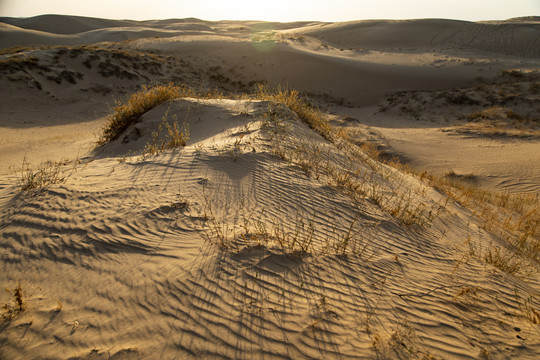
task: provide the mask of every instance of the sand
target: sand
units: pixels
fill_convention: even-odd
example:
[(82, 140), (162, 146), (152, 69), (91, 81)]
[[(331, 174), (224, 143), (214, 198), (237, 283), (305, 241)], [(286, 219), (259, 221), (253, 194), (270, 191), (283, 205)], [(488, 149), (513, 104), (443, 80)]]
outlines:
[[(449, 198), (420, 177), (369, 158), (357, 147), (326, 139), (302, 122), (293, 111), (264, 100), (238, 99), (239, 94), (253, 91), (255, 81), (298, 90), (324, 111), (333, 127), (347, 132), (357, 144), (371, 143), (388, 157), (395, 156), (419, 173), (458, 177), (487, 189), (534, 196), (540, 191), (539, 75), (540, 24), (535, 17), (478, 23), (439, 19), (388, 21), (268, 23), (252, 21), (211, 22), (195, 19), (136, 21), (46, 15), (28, 19), (0, 18), (0, 62), (0, 197), (1, 287), (10, 290), (0, 295), (3, 319), (0, 328), (0, 359), (174, 358), (245, 359), (453, 358), (534, 359), (540, 357), (540, 282), (537, 257), (513, 257), (506, 239), (514, 235), (494, 229), (497, 219), (517, 217), (513, 209), (491, 206), (483, 213), (462, 198)], [(116, 140), (97, 149), (95, 143), (114, 106), (142, 87), (172, 81), (200, 89), (217, 88), (225, 95), (211, 99), (173, 99), (153, 108)], [(186, 146), (151, 155), (141, 155), (165, 120), (190, 128)], [(36, 191), (21, 191), (19, 181), (26, 167), (58, 170), (65, 180)], [(494, 265), (485, 258), (496, 253), (520, 268), (516, 272)], [(346, 191), (350, 177), (363, 180), (357, 192)], [(19, 312), (15, 289), (20, 285), (25, 310)], [(493, 211), (491, 222), (482, 216)]]

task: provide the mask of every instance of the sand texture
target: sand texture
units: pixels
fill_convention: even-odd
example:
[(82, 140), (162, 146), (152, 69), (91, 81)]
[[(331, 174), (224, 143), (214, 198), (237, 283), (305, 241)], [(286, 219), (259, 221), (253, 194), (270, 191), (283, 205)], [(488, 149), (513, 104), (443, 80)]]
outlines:
[[(45, 15), (26, 19), (0, 18), (0, 282), (1, 289), (0, 359), (536, 359), (540, 357), (540, 22), (534, 17), (478, 23), (438, 19), (383, 21), (275, 23), (186, 19), (139, 21)], [(148, 94), (153, 86), (171, 83), (194, 90), (155, 105), (112, 140), (98, 143), (102, 128), (132, 93)], [(257, 83), (290, 96), (284, 100), (261, 90)], [(187, 141), (171, 145), (172, 135), (181, 132)]]

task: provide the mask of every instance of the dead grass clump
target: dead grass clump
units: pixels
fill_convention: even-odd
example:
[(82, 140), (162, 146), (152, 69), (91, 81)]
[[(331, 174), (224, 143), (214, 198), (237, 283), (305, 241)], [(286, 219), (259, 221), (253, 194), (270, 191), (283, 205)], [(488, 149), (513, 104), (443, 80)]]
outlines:
[[(172, 83), (150, 87), (144, 86), (142, 90), (131, 95), (131, 96), (125, 104), (117, 103), (113, 113), (109, 118), (106, 124), (102, 129), (100, 137), (97, 143), (99, 147), (118, 138), (120, 134), (132, 124), (136, 123), (144, 113), (166, 101), (178, 98), (190, 97), (199, 98), (206, 98), (221, 97), (220, 93), (214, 90), (201, 91), (181, 85), (179, 86)], [(180, 132), (179, 129), (172, 129), (172, 132)]]
[(181, 91), (179, 87), (169, 83), (168, 85), (158, 86), (151, 88), (144, 86), (142, 90), (132, 95), (125, 105), (117, 103), (113, 113), (108, 120), (103, 129), (98, 144), (101, 145), (116, 139), (120, 134), (132, 124), (138, 121), (141, 116), (148, 111), (162, 103), (169, 100), (180, 97)]
[(498, 106), (490, 107), (467, 115), (466, 119), (469, 121), (479, 122), (482, 121), (503, 121), (510, 125), (521, 125), (529, 123), (531, 119), (516, 112), (515, 110)]
[(316, 131), (327, 140), (332, 140), (333, 131), (324, 113), (300, 98), (298, 91), (294, 90), (284, 89), (278, 87), (275, 89), (271, 89), (267, 86), (262, 84), (256, 84), (256, 98), (262, 100), (272, 101), (286, 106), (295, 113), (314, 130)]
[(19, 184), (21, 187), (21, 191), (28, 191), (41, 190), (50, 185), (55, 184), (64, 183), (70, 175), (62, 171), (61, 167), (67, 165), (68, 161), (62, 162), (51, 162), (41, 165), (38, 170), (33, 170), (25, 159), (23, 161), (23, 165), (20, 176), (18, 180)]
[(502, 241), (502, 246), (491, 246), (482, 254), (478, 254), (482, 260), (505, 272), (512, 274), (530, 274), (540, 267), (540, 201), (539, 194), (511, 194), (507, 192), (501, 192), (484, 189), (455, 177), (437, 177), (424, 174), (424, 178), (428, 180), (431, 185), (442, 191), (450, 198), (468, 208), (481, 222), (483, 228), (495, 235)]
[(516, 296), (518, 300), (520, 309), (523, 315), (527, 321), (531, 324), (540, 324), (540, 309), (535, 305), (533, 301), (533, 297), (529, 295), (529, 296), (522, 301), (516, 292)]
[[(421, 228), (429, 225), (437, 212), (433, 204), (420, 201), (422, 190), (419, 188), (413, 191), (408, 190), (408, 185), (403, 186), (407, 180), (404, 174), (381, 163), (390, 164), (401, 170), (406, 170), (407, 166), (380, 151), (378, 147), (370, 142), (360, 143), (355, 139), (357, 135), (343, 129), (336, 129), (329, 125), (325, 115), (320, 110), (308, 108), (310, 112), (315, 112), (315, 124), (312, 128), (319, 129), (318, 133), (334, 145), (326, 149), (309, 141), (299, 140), (287, 132), (280, 119), (288, 114), (280, 114), (278, 107), (267, 114), (264, 129), (268, 130), (268, 139), (272, 145), (272, 152), (287, 161), (299, 166), (308, 177), (312, 177), (326, 185), (338, 188), (355, 203), (366, 201), (370, 201), (378, 206), (402, 224), (411, 227)], [(298, 94), (279, 91), (275, 96), (284, 108), (290, 109), (287, 104), (295, 103)], [(264, 94), (259, 96), (265, 98), (272, 97)]]
[(515, 274), (522, 273), (527, 266), (523, 259), (518, 256), (518, 252), (516, 252), (506, 249), (502, 249), (496, 246), (492, 246), (492, 247), (488, 249), (484, 255), (484, 261), (489, 264), (509, 274)]
[(540, 124), (540, 119), (528, 116), (524, 116), (512, 109), (504, 107), (496, 106), (477, 111), (466, 116), (466, 120), (476, 123), (459, 126), (458, 131), (467, 130), (465, 131), (486, 135), (500, 135), (516, 137), (527, 137), (540, 135), (538, 128)]
[[(502, 240), (499, 246), (492, 245), (484, 251), (473, 254), (483, 261), (501, 270), (511, 274), (531, 274), (540, 268), (540, 194), (513, 194), (485, 189), (476, 185), (476, 176), (472, 174), (459, 175), (452, 171), (443, 176), (434, 176), (425, 172), (419, 173), (407, 166), (400, 163), (398, 159), (388, 159), (384, 157), (376, 146), (370, 143), (358, 144), (363, 153), (375, 160), (416, 176), (421, 180), (438, 189), (451, 199), (466, 207), (479, 219), (482, 227)], [(384, 209), (405, 225), (418, 224), (429, 224), (430, 220), (439, 213), (423, 209), (422, 203), (416, 204), (410, 194), (406, 193), (392, 200), (383, 196), (378, 197), (371, 195), (372, 199)], [(392, 183), (396, 184), (396, 179), (390, 179)]]
[(190, 135), (189, 131), (189, 127), (185, 122), (180, 126), (176, 117), (174, 114), (170, 123), (168, 119), (169, 108), (163, 117), (162, 121), (157, 130), (152, 133), (152, 138), (151, 142), (147, 144), (142, 154), (142, 159), (149, 155), (157, 155), (166, 150), (185, 146), (186, 145)]
[(443, 176), (451, 181), (453, 180), (458, 181), (463, 181), (469, 183), (473, 183), (477, 181), (477, 176), (473, 174), (457, 174), (455, 171), (451, 170), (450, 170)]
[(265, 210), (245, 209), (243, 200), (233, 215), (217, 214), (218, 210), (213, 203), (205, 187), (203, 189), (205, 202), (204, 206), (201, 225), (201, 234), (204, 239), (219, 246), (224, 249), (238, 251), (245, 247), (257, 246), (295, 256), (332, 254), (343, 256), (350, 255), (363, 256), (369, 244), (367, 240), (365, 232), (375, 226), (375, 224), (360, 224), (358, 218), (353, 219), (351, 223), (345, 228), (322, 229), (316, 225), (316, 215), (299, 211), (287, 221), (281, 218), (269, 216)]
[(11, 320), (17, 315), (25, 311), (27, 307), (27, 303), (24, 297), (21, 285), (20, 284), (13, 289), (5, 289), (12, 297), (12, 301), (7, 303), (2, 304), (2, 308), (4, 309), (4, 313), (2, 314), (3, 318), (7, 320)]
[(489, 108), (479, 111), (472, 113), (467, 116), (467, 120), (472, 121), (491, 120), (495, 120), (506, 117), (506, 112), (504, 108), (502, 107), (489, 107)]

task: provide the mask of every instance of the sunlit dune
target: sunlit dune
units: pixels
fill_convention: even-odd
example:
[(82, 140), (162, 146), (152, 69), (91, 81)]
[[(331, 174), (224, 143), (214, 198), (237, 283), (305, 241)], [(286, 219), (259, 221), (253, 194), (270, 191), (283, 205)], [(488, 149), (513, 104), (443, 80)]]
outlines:
[(45, 15), (32, 18), (0, 18), (0, 274), (1, 296), (0, 359), (312, 359), (451, 359), (456, 358), (537, 359), (540, 355), (540, 25), (538, 17), (479, 22), (437, 19), (275, 23), (252, 21), (203, 21), (196, 18), (140, 21)]

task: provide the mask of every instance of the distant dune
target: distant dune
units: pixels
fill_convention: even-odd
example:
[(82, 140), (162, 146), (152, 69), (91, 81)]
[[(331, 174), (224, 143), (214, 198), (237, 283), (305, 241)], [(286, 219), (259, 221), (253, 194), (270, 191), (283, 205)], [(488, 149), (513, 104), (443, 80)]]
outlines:
[[(439, 19), (426, 19), (395, 21), (391, 20), (382, 20), (327, 24), (310, 27), (308, 22), (287, 24), (269, 23), (276, 30), (307, 28), (298, 32), (324, 40), (329, 45), (344, 48), (386, 49), (390, 48), (419, 49), (427, 48), (469, 50), (537, 57), (540, 56), (540, 25), (537, 17), (522, 17), (500, 22), (473, 22)], [(193, 19), (178, 19), (139, 21), (125, 20), (110, 20), (75, 16), (43, 15), (30, 18), (0, 18), (0, 23), (12, 25), (21, 29), (9, 28), (9, 36), (0, 37), (0, 47), (35, 44), (76, 45), (107, 41), (116, 41), (157, 36), (165, 37), (185, 34), (190, 32), (211, 31), (218, 23)], [(69, 37), (60, 37), (56, 35), (72, 35)], [(38, 32), (23, 30), (34, 30)]]
[(496, 54), (510, 54), (522, 56), (540, 57), (540, 24), (534, 23), (522, 23), (511, 21), (492, 23), (487, 22), (477, 23), (462, 21), (438, 19), (421, 19), (419, 20), (391, 21), (364, 21), (334, 24), (303, 32), (307, 35), (316, 37), (334, 46), (345, 48), (359, 48), (376, 49), (401, 48), (405, 50), (436, 49), (447, 50), (451, 49), (475, 51), (484, 51)]
[(75, 16), (55, 15), (42, 15), (29, 18), (18, 18), (0, 17), (0, 22), (6, 23), (12, 25), (25, 29), (51, 33), (54, 34), (71, 35), (93, 30), (107, 28), (136, 26), (141, 24), (137, 21), (119, 20), (112, 20), (96, 18)]

